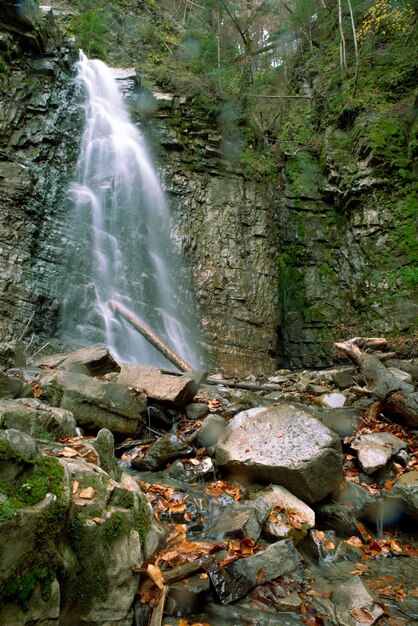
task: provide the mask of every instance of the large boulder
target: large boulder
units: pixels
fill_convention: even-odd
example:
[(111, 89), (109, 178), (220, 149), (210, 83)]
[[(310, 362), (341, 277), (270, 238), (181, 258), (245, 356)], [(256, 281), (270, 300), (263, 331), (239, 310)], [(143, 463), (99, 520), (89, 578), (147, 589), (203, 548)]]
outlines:
[[(90, 440), (78, 441), (74, 449), (74, 456), (62, 456), (70, 450), (56, 445), (50, 448), (47, 455), (42, 456), (33, 439), (26, 434), (11, 430), (0, 431), (0, 467), (11, 467), (11, 471), (1, 472), (0, 529), (3, 539), (0, 543), (0, 624), (43, 624), (50, 626), (61, 624), (77, 624), (81, 626), (131, 626), (133, 619), (133, 603), (138, 587), (138, 575), (132, 571), (141, 565), (144, 558), (142, 547), (145, 543), (147, 534), (153, 534), (151, 511), (136, 481), (124, 473), (119, 480), (112, 479), (102, 468), (77, 452), (81, 445), (93, 451)], [(147, 541), (156, 548), (159, 537), (151, 537)]]
[(179, 375), (163, 373), (157, 368), (134, 365), (124, 364), (118, 377), (118, 383), (143, 391), (147, 397), (157, 401), (167, 403), (179, 407), (183, 407), (190, 403), (197, 392), (203, 375), (196, 372)]
[(398, 478), (393, 486), (388, 493), (387, 496), (388, 503), (393, 502), (398, 502), (406, 514), (418, 521), (418, 470), (413, 471), (404, 473)]
[(80, 374), (61, 371), (56, 371), (45, 375), (39, 382), (39, 386), (52, 405), (59, 406), (72, 412), (78, 424), (89, 431), (97, 431), (102, 428), (106, 428), (116, 435), (136, 437), (141, 433), (144, 427), (143, 417), (147, 409), (147, 400), (145, 396), (130, 389), (125, 385), (103, 381)]
[(267, 483), (282, 485), (299, 498), (309, 504), (320, 501), (333, 491), (342, 481), (342, 463), (341, 444), (338, 436), (314, 417), (303, 410), (290, 404), (283, 404), (277, 407), (256, 412), (252, 411), (239, 413), (228, 425), (215, 450), (215, 457), (219, 466), (252, 479)]
[(51, 407), (34, 398), (29, 399), (5, 400), (0, 401), (0, 428), (11, 429), (22, 431), (34, 437), (59, 440), (76, 436), (77, 432), (75, 419), (70, 411), (56, 407)]
[(32, 391), (31, 387), (18, 378), (12, 377), (0, 372), (0, 399), (12, 399), (20, 397), (27, 397), (32, 395)]
[(120, 366), (114, 359), (105, 345), (100, 344), (96, 344), (88, 347), (81, 348), (69, 354), (54, 354), (36, 358), (37, 365), (46, 365), (50, 367), (58, 368), (93, 376), (97, 376), (120, 371)]

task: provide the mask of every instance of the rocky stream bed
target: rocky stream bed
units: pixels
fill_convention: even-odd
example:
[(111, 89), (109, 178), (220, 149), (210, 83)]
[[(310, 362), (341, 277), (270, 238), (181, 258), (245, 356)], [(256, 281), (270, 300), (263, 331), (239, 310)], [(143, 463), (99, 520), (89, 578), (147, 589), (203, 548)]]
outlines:
[[(0, 375), (0, 623), (9, 626), (126, 626), (253, 625), (355, 625), (407, 626), (418, 623), (418, 595), (416, 523), (418, 516), (418, 420), (414, 407), (418, 362), (371, 354), (366, 342), (343, 345), (345, 352), (357, 351), (357, 365), (345, 364), (319, 371), (278, 370), (271, 378), (238, 380), (195, 372), (178, 374), (147, 367), (117, 364), (104, 346), (93, 346), (73, 352), (26, 359), (19, 347), (3, 345), (0, 351), (4, 373)], [(372, 373), (376, 368), (387, 389), (385, 398)]]

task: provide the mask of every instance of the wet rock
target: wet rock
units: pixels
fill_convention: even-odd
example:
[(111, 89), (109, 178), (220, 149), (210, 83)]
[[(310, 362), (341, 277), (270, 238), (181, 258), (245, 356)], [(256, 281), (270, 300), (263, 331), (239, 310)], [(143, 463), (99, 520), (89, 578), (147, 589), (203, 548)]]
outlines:
[(358, 535), (357, 520), (352, 511), (346, 506), (342, 504), (330, 503), (324, 503), (316, 507), (317, 518), (321, 528), (330, 529), (335, 530), (340, 537), (348, 537)]
[(205, 531), (205, 536), (212, 539), (219, 540), (226, 538), (236, 538), (241, 539), (249, 537), (256, 542), (260, 536), (263, 525), (269, 512), (269, 505), (261, 499), (250, 502), (236, 503), (223, 509), (217, 517), (214, 524)]
[(34, 398), (22, 399), (0, 401), (0, 428), (10, 428), (22, 431), (34, 437), (59, 440), (76, 436), (77, 432), (75, 419), (70, 411), (56, 407), (51, 407)]
[(147, 407), (147, 401), (144, 395), (133, 393), (127, 386), (115, 383), (107, 383), (84, 375), (61, 371), (48, 373), (40, 380), (39, 384), (52, 405), (59, 406), (72, 412), (78, 424), (84, 428), (95, 431), (106, 428), (115, 434), (133, 437), (137, 437), (142, 431), (144, 427), (143, 417), (146, 413)]
[(339, 541), (336, 536), (335, 531), (328, 530), (324, 531), (319, 531), (315, 529), (311, 529), (306, 537), (299, 545), (299, 550), (311, 560), (318, 563), (325, 562), (330, 562), (336, 560), (337, 556), (337, 549)]
[(257, 480), (282, 485), (305, 502), (310, 503), (318, 502), (331, 492), (340, 484), (342, 477), (342, 463), (341, 446), (338, 436), (316, 419), (306, 412), (290, 404), (283, 404), (275, 408), (261, 411), (251, 415), (250, 411), (238, 414), (228, 425), (215, 450), (215, 457), (219, 466), (227, 470)]
[(185, 408), (186, 417), (193, 420), (202, 419), (208, 415), (209, 411), (207, 404), (201, 403), (189, 403)]
[(210, 590), (210, 579), (206, 574), (206, 578), (198, 576), (193, 576), (185, 580), (170, 584), (170, 589), (165, 606), (165, 612), (169, 615), (190, 614), (198, 610), (202, 605), (203, 600)]
[(118, 379), (118, 383), (141, 390), (150, 398), (162, 402), (168, 403), (178, 407), (183, 407), (189, 404), (198, 391), (199, 385), (204, 375), (195, 372), (191, 373), (183, 374), (179, 376), (175, 375), (163, 374), (159, 369), (155, 368), (123, 364)]
[(23, 382), (23, 381), (0, 372), (0, 398), (5, 400), (17, 398), (28, 397), (32, 396), (32, 391), (31, 387)]
[(373, 624), (383, 615), (384, 611), (378, 603), (368, 588), (359, 577), (353, 577), (353, 579), (346, 581), (337, 588), (331, 595), (331, 601), (335, 608), (335, 615), (336, 623), (342, 626), (358, 626), (359, 620), (355, 618), (356, 613), (356, 609), (363, 609), (370, 614), (370, 618), (367, 622), (363, 612), (362, 616), (361, 623), (370, 626)]
[(112, 372), (120, 372), (120, 365), (115, 361), (105, 345), (99, 344), (94, 345), (79, 349), (69, 354), (55, 354), (37, 358), (35, 362), (39, 364), (45, 364), (49, 366), (85, 374), (92, 376), (100, 376)]
[(216, 566), (208, 571), (211, 581), (222, 604), (228, 604), (243, 596), (252, 588), (258, 584), (272, 580), (281, 576), (288, 576), (294, 581), (301, 584), (305, 584), (305, 577), (299, 555), (291, 541), (283, 540), (269, 546), (264, 550), (250, 557), (239, 559), (221, 568)]
[(132, 460), (132, 468), (139, 470), (147, 470), (152, 471), (175, 459), (192, 454), (192, 450), (188, 444), (184, 440), (172, 433), (167, 433), (158, 439), (147, 449), (142, 457), (137, 457)]
[(356, 408), (352, 407), (342, 407), (333, 409), (318, 411), (317, 416), (319, 420), (329, 428), (338, 434), (342, 440), (346, 437), (355, 435), (358, 429), (361, 419)]
[(370, 475), (385, 467), (392, 457), (393, 457), (402, 450), (406, 449), (407, 445), (403, 440), (389, 433), (373, 433), (361, 436), (353, 441), (351, 445), (353, 449), (357, 450), (359, 463), (363, 471), (368, 475)]
[(203, 457), (200, 461), (196, 461), (196, 459), (184, 460), (176, 459), (170, 466), (167, 471), (167, 475), (171, 478), (184, 483), (195, 483), (215, 475), (215, 471), (212, 459), (209, 457)]
[(225, 431), (227, 424), (226, 420), (221, 416), (215, 414), (211, 414), (205, 419), (198, 431), (197, 438), (198, 444), (203, 447), (208, 448), (216, 445), (219, 439)]
[(414, 470), (414, 471), (403, 473), (397, 480), (387, 494), (387, 498), (389, 502), (394, 501), (398, 501), (402, 506), (405, 513), (418, 521), (418, 471)]
[(276, 610), (280, 612), (298, 612), (302, 603), (302, 600), (297, 592), (293, 591), (283, 598), (279, 598), (274, 601), (273, 605)]
[(315, 512), (307, 505), (283, 487), (274, 485), (257, 494), (257, 500), (261, 500), (268, 505), (270, 515), (269, 515), (264, 524), (263, 531), (268, 537), (275, 540), (282, 539), (291, 539), (295, 545), (300, 542), (306, 535), (309, 529), (315, 526)]
[(375, 496), (360, 485), (352, 482), (344, 481), (341, 486), (341, 490), (337, 493), (333, 493), (333, 498), (336, 503), (343, 505), (352, 511), (353, 515), (358, 519), (361, 519), (363, 514), (367, 507), (369, 507), (375, 503)]
[(339, 408), (344, 406), (346, 402), (346, 396), (340, 393), (330, 393), (326, 394), (320, 398), (321, 404), (326, 407), (332, 409)]

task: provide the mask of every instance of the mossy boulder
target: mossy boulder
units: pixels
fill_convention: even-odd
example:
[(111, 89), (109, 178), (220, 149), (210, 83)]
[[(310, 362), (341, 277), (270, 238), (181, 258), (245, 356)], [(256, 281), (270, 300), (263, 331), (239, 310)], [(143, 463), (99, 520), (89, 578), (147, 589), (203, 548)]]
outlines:
[(49, 406), (36, 399), (32, 398), (23, 400), (21, 399), (0, 401), (0, 428), (19, 430), (37, 438), (49, 440), (57, 440), (74, 437), (77, 434), (76, 423), (72, 413), (64, 409)]
[(88, 461), (75, 451), (75, 456), (68, 458), (61, 455), (65, 447), (52, 444), (41, 453), (36, 443), (29, 435), (13, 430), (0, 431), (0, 531), (4, 539), (0, 544), (0, 621), (5, 624), (29, 623), (38, 626), (75, 623), (87, 626), (131, 626), (133, 617), (132, 604), (137, 590), (138, 580), (132, 569), (139, 566), (144, 558), (142, 548), (151, 525), (151, 513), (138, 485), (133, 478), (122, 475), (119, 483), (92, 461), (94, 449), (89, 442), (85, 444)]

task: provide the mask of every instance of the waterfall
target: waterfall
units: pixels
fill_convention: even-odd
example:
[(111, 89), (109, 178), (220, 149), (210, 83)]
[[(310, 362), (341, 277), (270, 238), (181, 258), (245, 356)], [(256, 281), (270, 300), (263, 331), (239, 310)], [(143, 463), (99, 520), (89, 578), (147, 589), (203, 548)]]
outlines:
[(111, 299), (117, 300), (135, 313), (174, 350), (193, 365), (197, 366), (197, 355), (190, 333), (191, 324), (182, 310), (188, 308), (183, 299), (187, 290), (181, 291), (179, 274), (175, 266), (176, 255), (171, 253), (170, 230), (170, 216), (161, 185), (148, 153), (143, 134), (130, 120), (128, 111), (110, 69), (100, 60), (89, 60), (81, 51), (78, 66), (78, 79), (86, 93), (86, 124), (76, 171), (76, 180), (71, 187), (74, 208), (73, 221), (75, 248), (71, 249), (63, 309), (64, 339), (83, 344), (96, 340), (105, 341), (116, 358), (122, 362), (167, 365), (165, 359), (108, 306)]

